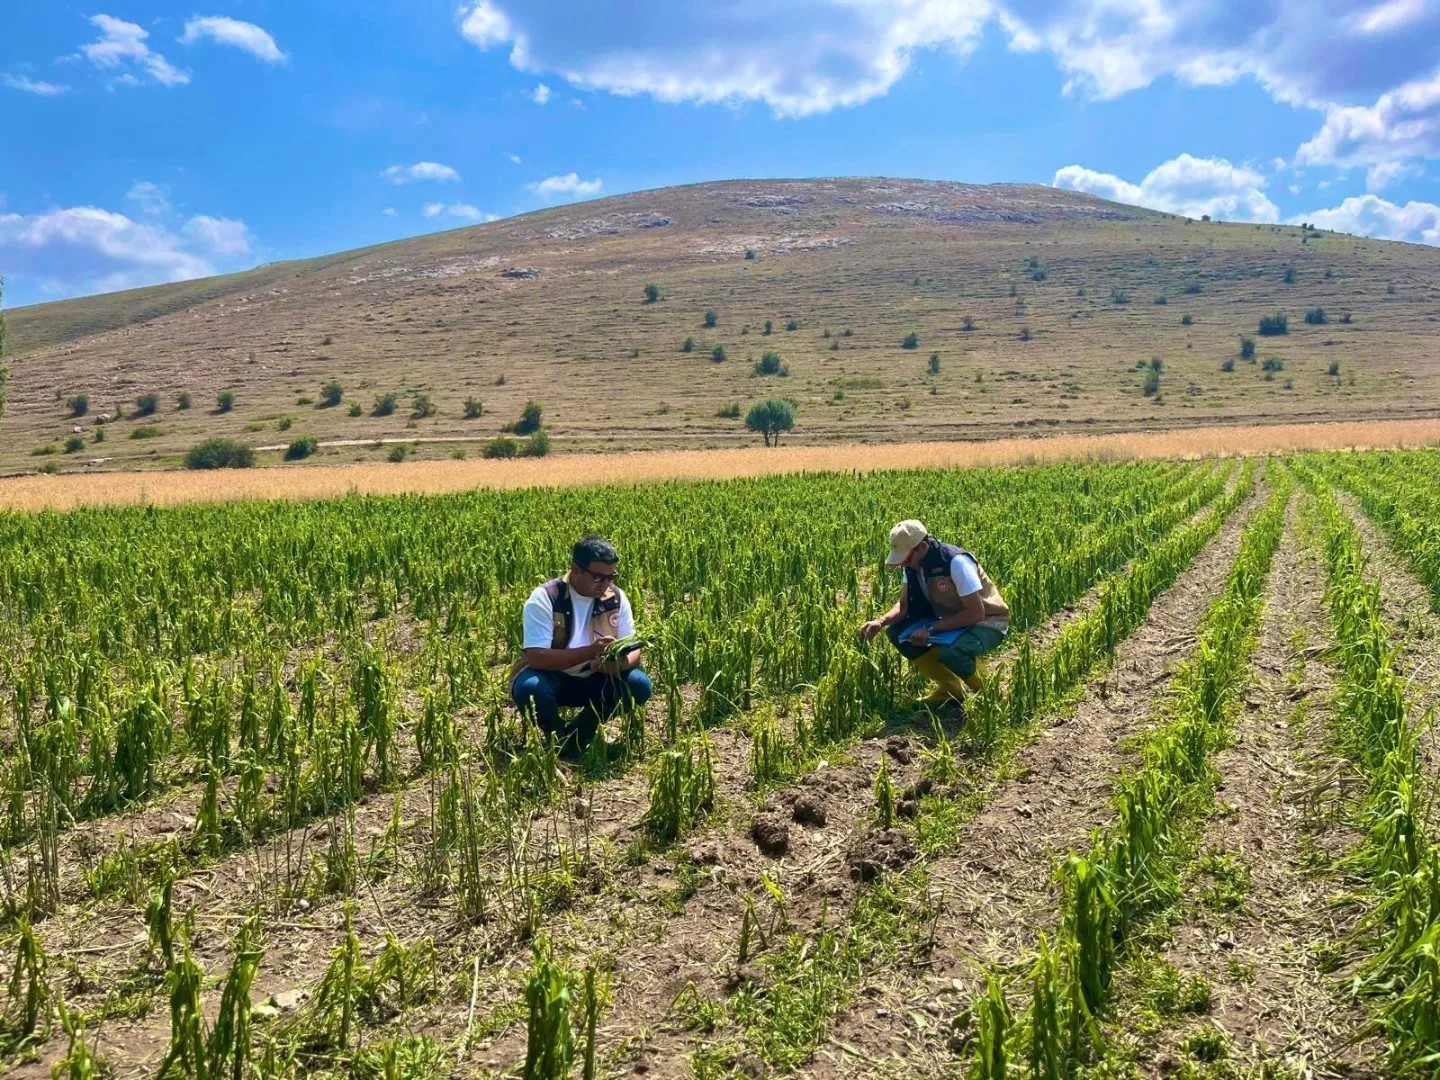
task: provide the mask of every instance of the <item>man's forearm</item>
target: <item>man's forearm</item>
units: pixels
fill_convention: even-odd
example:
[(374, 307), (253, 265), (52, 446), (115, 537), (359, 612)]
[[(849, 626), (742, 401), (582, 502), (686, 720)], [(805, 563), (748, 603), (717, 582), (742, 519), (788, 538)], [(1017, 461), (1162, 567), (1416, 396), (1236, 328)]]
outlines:
[(969, 613), (962, 612), (936, 621), (930, 628), (931, 632), (942, 632), (964, 628), (974, 625), (983, 620), (983, 612), (981, 618), (975, 618)]
[(889, 612), (882, 616), (879, 621), (886, 627), (892, 626), (903, 618), (902, 604), (896, 603)]
[(932, 632), (942, 632), (970, 627), (976, 625), (984, 620), (986, 616), (983, 604), (977, 601), (973, 604), (966, 602), (960, 611), (950, 616), (937, 620), (930, 628)]
[(524, 653), (525, 665), (536, 671), (562, 671), (590, 660), (594, 658), (590, 648), (584, 646), (576, 648), (557, 649), (549, 648), (536, 648), (526, 649)]

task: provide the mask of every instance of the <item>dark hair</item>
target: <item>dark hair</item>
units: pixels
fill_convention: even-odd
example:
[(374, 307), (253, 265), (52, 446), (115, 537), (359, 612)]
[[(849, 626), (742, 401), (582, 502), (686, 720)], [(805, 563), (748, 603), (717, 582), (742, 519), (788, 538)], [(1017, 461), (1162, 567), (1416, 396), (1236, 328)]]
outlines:
[(602, 536), (592, 534), (581, 539), (572, 549), (572, 561), (577, 567), (586, 568), (593, 562), (612, 564), (618, 563), (619, 555), (614, 546)]

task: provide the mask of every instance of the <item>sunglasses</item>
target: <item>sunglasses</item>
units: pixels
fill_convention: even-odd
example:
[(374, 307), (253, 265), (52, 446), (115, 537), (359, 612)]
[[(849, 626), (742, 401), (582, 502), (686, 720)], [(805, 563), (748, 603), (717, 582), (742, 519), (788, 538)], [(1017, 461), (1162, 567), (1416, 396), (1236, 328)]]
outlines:
[(618, 576), (618, 572), (609, 574), (600, 573), (584, 570), (583, 572), (589, 576), (597, 584), (609, 584), (614, 582)]

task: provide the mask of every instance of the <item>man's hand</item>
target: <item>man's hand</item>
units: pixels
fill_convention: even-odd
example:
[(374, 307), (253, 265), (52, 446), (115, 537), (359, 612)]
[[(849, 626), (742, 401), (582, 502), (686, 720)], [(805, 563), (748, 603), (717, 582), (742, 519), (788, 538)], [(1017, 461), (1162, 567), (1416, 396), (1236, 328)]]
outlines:
[(609, 647), (616, 639), (611, 636), (601, 635), (593, 640), (588, 647), (589, 659), (593, 661), (601, 658)]
[(859, 630), (860, 635), (867, 641), (872, 639), (884, 630), (886, 624), (880, 619), (874, 619), (868, 621), (861, 626)]
[(909, 635), (909, 641), (914, 644), (923, 647), (928, 646), (931, 632), (928, 628), (918, 628)]

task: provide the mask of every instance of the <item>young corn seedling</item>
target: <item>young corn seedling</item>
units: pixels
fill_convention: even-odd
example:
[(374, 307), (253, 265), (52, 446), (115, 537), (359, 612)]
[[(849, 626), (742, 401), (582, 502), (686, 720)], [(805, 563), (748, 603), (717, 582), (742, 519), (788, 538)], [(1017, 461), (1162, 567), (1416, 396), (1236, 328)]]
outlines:
[(252, 915), (243, 923), (234, 945), (232, 963), (223, 988), (217, 1017), (206, 1046), (207, 1073), (218, 1080), (227, 1077), (244, 1080), (252, 1054), (252, 1036), (250, 991), (256, 977), (264, 951), (258, 916)]
[(999, 979), (991, 975), (988, 980), (985, 994), (971, 1008), (976, 1018), (976, 1036), (977, 1052), (971, 1076), (975, 1080), (1006, 1080), (1009, 1060), (1007, 1047), (1013, 1018)]
[(764, 703), (751, 718), (751, 734), (750, 755), (751, 769), (750, 788), (759, 791), (770, 785), (783, 782), (792, 775), (797, 761), (796, 749), (783, 734), (772, 703)]
[(49, 1022), (48, 1009), (52, 996), (47, 976), (47, 959), (27, 914), (21, 913), (17, 918), (16, 930), (12, 939), (15, 952), (15, 962), (7, 985), (10, 1007), (5, 1017), (9, 1038), (3, 1041), (13, 1043), (11, 1049), (25, 1045), (35, 1034), (42, 1018)]
[(553, 950), (548, 942), (541, 940), (534, 943), (534, 967), (526, 986), (527, 1022), (527, 1053), (522, 1075), (523, 1080), (569, 1080), (574, 1054), (571, 977), (569, 971), (554, 959)]
[(585, 971), (581, 1005), (583, 1020), (583, 1029), (582, 1080), (597, 1080), (597, 1040), (598, 1018), (601, 1007), (601, 999), (597, 984), (597, 976), (594, 966), (587, 966)]
[(57, 1010), (62, 1027), (69, 1041), (65, 1056), (51, 1068), (52, 1080), (97, 1080), (101, 1075), (109, 1075), (103, 1061), (91, 1051), (85, 1037), (85, 1025), (83, 1016), (69, 1009), (63, 1001), (57, 1001)]
[(331, 961), (323, 976), (311, 1010), (316, 1032), (327, 1046), (342, 1054), (349, 1054), (356, 1023), (359, 977), (363, 975), (364, 966), (358, 938), (353, 928), (353, 904), (347, 901), (343, 906), (345, 939), (333, 952)]
[(687, 740), (674, 749), (662, 752), (653, 770), (650, 787), (650, 803), (643, 820), (650, 835), (659, 844), (669, 844), (691, 829), (713, 804), (715, 793), (715, 780), (712, 754), (708, 739), (702, 734)]

